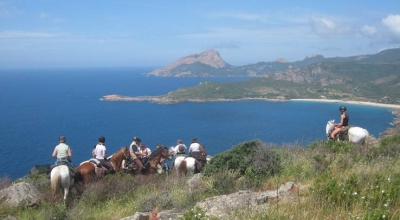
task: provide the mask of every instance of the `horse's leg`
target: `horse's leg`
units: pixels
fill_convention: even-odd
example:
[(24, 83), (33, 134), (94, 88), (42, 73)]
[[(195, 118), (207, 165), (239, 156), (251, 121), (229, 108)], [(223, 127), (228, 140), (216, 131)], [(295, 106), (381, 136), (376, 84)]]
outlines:
[(182, 174), (185, 174), (186, 176), (187, 172), (187, 163), (185, 160), (181, 162), (179, 166), (178, 171), (179, 176), (182, 176)]

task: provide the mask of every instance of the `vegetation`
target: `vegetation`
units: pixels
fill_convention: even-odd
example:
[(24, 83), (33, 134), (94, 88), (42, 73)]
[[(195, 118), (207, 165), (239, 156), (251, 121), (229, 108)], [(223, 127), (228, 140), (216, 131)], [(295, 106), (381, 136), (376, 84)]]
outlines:
[[(153, 210), (166, 210), (174, 208), (183, 211), (183, 219), (214, 219), (205, 216), (205, 211), (194, 207), (195, 203), (209, 197), (235, 192), (239, 190), (265, 190), (276, 189), (282, 184), (292, 180), (296, 185), (295, 198), (282, 205), (272, 204), (270, 209), (254, 211), (250, 209), (237, 210), (231, 214), (236, 219), (400, 219), (400, 169), (400, 133), (383, 139), (379, 142), (364, 149), (345, 142), (335, 142), (319, 141), (305, 147), (289, 144), (278, 146), (267, 145), (257, 140), (242, 143), (214, 157), (204, 169), (201, 185), (195, 190), (189, 192), (186, 186), (188, 177), (178, 178), (173, 172), (169, 175), (158, 175), (151, 178), (133, 176), (123, 173), (111, 175), (97, 182), (91, 183), (80, 195), (78, 192), (81, 186), (74, 188), (68, 204), (64, 207), (61, 196), (54, 198), (49, 191), (49, 181), (45, 175), (26, 176), (23, 180), (32, 182), (43, 195), (43, 202), (37, 207), (20, 208), (0, 207), (0, 219), (10, 215), (20, 219), (120, 219), (138, 212), (149, 212)], [(0, 182), (2, 188), (9, 186), (10, 180), (5, 176)]]
[(213, 101), (247, 99), (277, 99), (281, 100), (294, 99), (333, 99), (357, 101), (366, 101), (389, 104), (400, 104), (400, 90), (399, 86), (400, 80), (400, 48), (381, 51), (377, 54), (348, 57), (325, 58), (321, 56), (317, 56), (300, 61), (288, 63), (272, 62), (263, 62), (237, 67), (229, 65), (223, 68), (216, 68), (198, 62), (191, 64), (182, 64), (167, 72), (164, 76), (187, 77), (213, 77), (240, 76), (255, 77), (255, 79), (239, 82), (222, 83), (208, 82), (189, 88), (182, 88), (162, 96), (152, 97), (135, 97), (141, 101), (146, 100), (164, 103), (169, 102), (174, 103), (188, 101)]

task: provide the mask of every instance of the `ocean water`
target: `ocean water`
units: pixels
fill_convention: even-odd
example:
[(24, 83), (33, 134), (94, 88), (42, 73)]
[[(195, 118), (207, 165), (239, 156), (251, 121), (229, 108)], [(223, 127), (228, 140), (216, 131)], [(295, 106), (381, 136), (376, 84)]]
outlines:
[[(213, 102), (207, 103), (184, 103), (167, 105), (144, 102), (109, 102), (100, 100), (102, 95), (117, 94), (130, 96), (147, 95), (160, 95), (181, 87), (192, 86), (204, 81), (218, 81), (222, 82), (246, 80), (248, 78), (168, 78), (148, 77), (142, 74), (153, 69), (108, 69), (46, 69), (24, 70), (0, 70), (0, 147), (2, 155), (0, 162), (0, 177), (7, 176), (13, 179), (24, 176), (34, 165), (54, 163), (54, 159), (51, 155), (60, 135), (66, 135), (68, 143), (73, 151), (73, 162), (77, 164), (90, 158), (92, 149), (99, 135), (105, 135), (108, 155), (117, 151), (122, 146), (128, 146), (134, 136), (140, 137), (145, 144), (153, 150), (157, 144), (163, 144), (169, 147), (175, 145), (177, 139), (181, 139), (188, 146), (192, 138), (196, 136), (201, 144), (205, 144), (207, 152), (212, 155), (222, 152), (242, 142), (259, 139), (264, 142), (279, 145), (287, 143), (297, 143), (305, 147), (310, 143), (320, 140), (326, 140), (325, 131), (326, 122), (332, 119), (339, 120), (339, 106), (344, 103), (330, 103), (290, 101), (282, 102), (260, 101)], [(388, 108), (345, 104), (351, 117), (350, 124), (366, 128), (373, 136), (377, 137), (391, 126), (394, 116)]]

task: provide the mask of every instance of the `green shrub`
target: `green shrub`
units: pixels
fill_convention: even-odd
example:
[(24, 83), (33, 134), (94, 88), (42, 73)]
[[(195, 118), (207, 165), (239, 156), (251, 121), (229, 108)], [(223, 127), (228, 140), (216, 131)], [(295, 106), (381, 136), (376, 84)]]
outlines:
[(367, 155), (367, 160), (372, 160), (381, 156), (394, 158), (400, 156), (400, 134), (396, 134), (396, 135), (384, 138), (381, 142), (379, 146), (370, 149)]
[(239, 175), (244, 175), (246, 171), (250, 164), (249, 163), (253, 157), (256, 151), (257, 146), (263, 144), (258, 140), (252, 141), (243, 143), (236, 146), (222, 153), (215, 155), (211, 161), (205, 166), (204, 173), (207, 176), (217, 172), (222, 169), (225, 169), (237, 171)]
[(227, 151), (216, 155), (205, 168), (204, 173), (207, 176), (211, 175), (221, 170), (227, 169), (228, 170), (237, 171), (238, 177), (243, 176), (250, 173), (259, 176), (264, 176), (268, 177), (279, 173), (283, 170), (281, 163), (281, 156), (278, 152), (274, 147), (264, 145), (259, 139), (254, 141), (246, 142), (231, 148)]
[(238, 175), (236, 171), (221, 168), (221, 170), (215, 173), (211, 176), (207, 176), (204, 178), (207, 178), (206, 182), (208, 182), (208, 186), (206, 190), (207, 193), (211, 195), (218, 195), (231, 193), (235, 191), (236, 191), (236, 180)]
[(320, 203), (332, 205), (345, 208), (347, 211), (355, 202), (355, 201), (359, 199), (359, 195), (361, 187), (358, 178), (354, 175), (344, 180), (340, 180), (336, 178), (331, 178), (329, 174), (324, 174), (317, 178), (314, 184), (313, 189), (313, 195)]

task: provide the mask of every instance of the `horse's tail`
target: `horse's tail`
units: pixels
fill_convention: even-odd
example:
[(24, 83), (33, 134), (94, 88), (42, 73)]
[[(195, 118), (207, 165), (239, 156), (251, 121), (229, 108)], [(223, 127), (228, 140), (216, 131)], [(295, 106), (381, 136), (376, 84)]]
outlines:
[(187, 171), (187, 163), (184, 159), (183, 162), (182, 160), (178, 168), (178, 172), (181, 177), (183, 173), (186, 175)]
[(364, 148), (366, 148), (368, 144), (369, 134), (369, 132), (365, 129), (364, 128), (365, 134), (365, 138), (363, 144), (362, 144)]
[(54, 195), (60, 190), (61, 178), (60, 174), (59, 169), (55, 168), (53, 168), (58, 170), (54, 170), (53, 175), (51, 177), (51, 187), (53, 192), (53, 196)]

